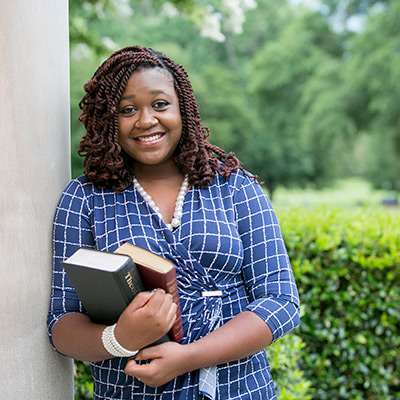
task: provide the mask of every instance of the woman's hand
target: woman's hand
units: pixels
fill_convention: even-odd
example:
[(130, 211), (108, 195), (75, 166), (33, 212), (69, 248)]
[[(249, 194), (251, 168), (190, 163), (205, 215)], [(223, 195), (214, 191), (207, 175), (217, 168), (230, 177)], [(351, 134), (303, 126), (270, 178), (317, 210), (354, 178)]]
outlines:
[(171, 329), (176, 317), (177, 306), (173, 301), (172, 296), (161, 289), (157, 289), (155, 293), (147, 292), (139, 293), (120, 316), (115, 329), (115, 336), (118, 342), (124, 347), (129, 350), (134, 350), (141, 349), (153, 343), (162, 337)]
[[(168, 382), (177, 376), (196, 369), (213, 365), (218, 365), (237, 360), (252, 355), (268, 346), (273, 338), (271, 330), (259, 316), (250, 311), (244, 311), (214, 331), (198, 340), (189, 344), (183, 345), (172, 342), (164, 343), (160, 345), (141, 350), (135, 359), (128, 362), (125, 368), (125, 373), (136, 377), (146, 384), (153, 387), (159, 386)], [(148, 364), (138, 365), (137, 360), (151, 360)]]
[[(176, 377), (195, 368), (191, 363), (193, 360), (188, 355), (186, 350), (187, 346), (172, 342), (168, 342), (157, 346), (146, 348), (140, 351), (135, 359), (128, 362), (125, 368), (125, 374), (134, 376), (145, 384), (152, 387), (160, 386), (172, 380)], [(149, 363), (140, 365), (136, 362), (140, 360), (149, 360)]]

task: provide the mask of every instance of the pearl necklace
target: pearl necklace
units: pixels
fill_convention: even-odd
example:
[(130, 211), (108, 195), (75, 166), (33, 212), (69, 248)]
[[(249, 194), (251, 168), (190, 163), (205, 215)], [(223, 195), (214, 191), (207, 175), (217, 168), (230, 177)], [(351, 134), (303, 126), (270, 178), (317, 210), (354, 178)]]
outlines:
[[(176, 200), (174, 214), (172, 220), (170, 224), (166, 224), (167, 228), (172, 231), (175, 228), (179, 227), (181, 223), (182, 215), (182, 211), (184, 199), (189, 184), (188, 179), (188, 175), (185, 176)], [(159, 208), (151, 197), (143, 188), (134, 176), (133, 181), (134, 186), (138, 191), (151, 208), (155, 211), (162, 221), (163, 217)]]

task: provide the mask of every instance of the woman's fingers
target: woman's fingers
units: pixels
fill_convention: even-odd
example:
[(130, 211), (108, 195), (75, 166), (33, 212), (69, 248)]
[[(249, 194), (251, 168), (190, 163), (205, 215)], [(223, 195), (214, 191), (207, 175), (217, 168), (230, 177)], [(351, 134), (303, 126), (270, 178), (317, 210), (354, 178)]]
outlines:
[(134, 350), (142, 348), (153, 343), (167, 333), (171, 328), (176, 317), (177, 306), (173, 301), (172, 296), (161, 289), (157, 289), (154, 293), (144, 292), (137, 295), (127, 308), (121, 315), (115, 329), (115, 336), (118, 342), (124, 347), (130, 350)]
[[(173, 342), (169, 342), (160, 345), (144, 349), (139, 352), (136, 359), (128, 361), (125, 368), (125, 373), (135, 377), (147, 385), (152, 387), (156, 387), (166, 383), (182, 373), (186, 372), (185, 362), (185, 358), (184, 346), (178, 344)], [(140, 363), (136, 362), (143, 360), (149, 360), (148, 363)]]

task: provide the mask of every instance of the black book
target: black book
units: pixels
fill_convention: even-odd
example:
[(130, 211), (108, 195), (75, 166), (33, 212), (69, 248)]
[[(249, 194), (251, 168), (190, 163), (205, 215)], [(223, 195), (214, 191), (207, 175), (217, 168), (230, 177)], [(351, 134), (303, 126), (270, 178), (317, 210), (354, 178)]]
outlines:
[(147, 290), (134, 262), (129, 256), (121, 254), (110, 253), (87, 248), (79, 248), (74, 254), (62, 263), (67, 275), (75, 289), (86, 311), (93, 322), (111, 325), (117, 322), (119, 316), (138, 293)]

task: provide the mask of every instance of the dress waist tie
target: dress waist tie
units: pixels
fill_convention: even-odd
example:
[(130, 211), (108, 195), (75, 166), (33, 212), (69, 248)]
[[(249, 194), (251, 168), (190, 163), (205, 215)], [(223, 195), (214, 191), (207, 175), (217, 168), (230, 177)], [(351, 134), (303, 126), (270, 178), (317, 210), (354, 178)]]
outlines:
[[(217, 373), (217, 366), (210, 366), (208, 367), (204, 367), (200, 369), (199, 380), (199, 390), (200, 394), (211, 400), (215, 400), (216, 395)], [(220, 327), (221, 323), (222, 311), (222, 299), (221, 301), (222, 291), (216, 290), (212, 291), (204, 291), (201, 293), (202, 297), (220, 297), (216, 303), (217, 307), (214, 307), (211, 312), (210, 318), (208, 320), (208, 331), (211, 332), (215, 330)]]

